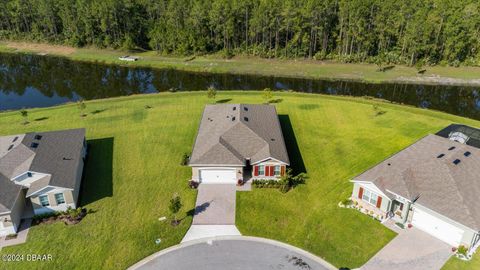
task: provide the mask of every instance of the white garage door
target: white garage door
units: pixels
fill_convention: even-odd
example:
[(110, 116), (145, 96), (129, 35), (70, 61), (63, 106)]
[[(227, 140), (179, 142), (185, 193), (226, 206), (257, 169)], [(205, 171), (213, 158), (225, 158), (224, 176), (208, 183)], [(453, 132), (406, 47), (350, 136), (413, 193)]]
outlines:
[(424, 231), (445, 242), (455, 247), (459, 246), (461, 240), (464, 233), (464, 230), (461, 229), (438, 218), (424, 211), (414, 208), (412, 223), (414, 226)]
[(200, 182), (206, 184), (236, 184), (236, 174), (235, 170), (231, 169), (206, 169), (200, 171)]

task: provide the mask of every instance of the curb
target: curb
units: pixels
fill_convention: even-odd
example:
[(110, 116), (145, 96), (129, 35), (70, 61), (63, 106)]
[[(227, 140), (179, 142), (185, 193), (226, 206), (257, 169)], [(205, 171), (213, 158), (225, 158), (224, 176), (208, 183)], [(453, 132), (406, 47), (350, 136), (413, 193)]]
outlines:
[(198, 244), (203, 243), (214, 241), (232, 240), (243, 241), (248, 241), (264, 243), (288, 249), (308, 258), (320, 264), (326, 268), (330, 270), (338, 270), (338, 268), (329, 263), (323, 259), (309, 252), (294, 246), (285, 243), (270, 239), (256, 237), (246, 236), (219, 236), (217, 237), (203, 238), (201, 239), (188, 241), (165, 249), (151, 255), (141, 260), (128, 268), (128, 270), (137, 270), (144, 265), (152, 260), (157, 258), (167, 253), (186, 247)]

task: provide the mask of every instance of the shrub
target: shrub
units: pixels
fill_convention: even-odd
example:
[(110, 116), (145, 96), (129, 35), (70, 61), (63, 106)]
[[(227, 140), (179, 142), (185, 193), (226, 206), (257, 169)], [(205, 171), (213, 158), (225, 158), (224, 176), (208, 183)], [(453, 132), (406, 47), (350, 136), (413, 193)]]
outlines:
[(457, 253), (461, 255), (466, 256), (468, 251), (468, 248), (466, 246), (462, 245), (460, 245), (457, 250)]
[(180, 165), (184, 166), (188, 165), (189, 157), (190, 156), (186, 153), (184, 153), (182, 157), (182, 159)]
[(346, 206), (348, 206), (352, 204), (353, 203), (351, 199), (349, 198), (342, 200), (341, 203)]
[(62, 213), (58, 212), (46, 212), (48, 213), (38, 214), (40, 215), (35, 215), (33, 218), (33, 220), (37, 221), (52, 217), (56, 217), (60, 215)]

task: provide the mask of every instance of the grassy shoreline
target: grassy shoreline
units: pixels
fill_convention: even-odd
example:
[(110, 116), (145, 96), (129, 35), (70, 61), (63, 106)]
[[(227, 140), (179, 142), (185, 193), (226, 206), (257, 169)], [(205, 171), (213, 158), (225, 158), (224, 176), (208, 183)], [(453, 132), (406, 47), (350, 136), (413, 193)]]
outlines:
[[(80, 117), (76, 104), (66, 104), (48, 108), (27, 109), (31, 124), (25, 125), (18, 111), (0, 112), (1, 135), (33, 131), (86, 127), (88, 141), (93, 144), (89, 157), (94, 159), (87, 162), (85, 183), (86, 208), (96, 211), (74, 227), (57, 224), (35, 226), (31, 230), (26, 244), (2, 249), (1, 254), (53, 254), (54, 261), (42, 264), (30, 262), (8, 263), (9, 269), (24, 269), (32, 266), (41, 269), (122, 269), (155, 252), (176, 244), (181, 240), (191, 221), (187, 213), (194, 207), (195, 191), (188, 189), (186, 183), (191, 171), (178, 164), (182, 154), (190, 151), (204, 104), (211, 103), (204, 92), (146, 94), (87, 101), (86, 117)], [(338, 266), (359, 267), (395, 236), (378, 222), (357, 212), (338, 208), (337, 203), (351, 194), (351, 184), (348, 179), (428, 133), (432, 133), (453, 122), (480, 127), (479, 121), (435, 111), (359, 98), (280, 92), (273, 95), (281, 101), (275, 105), (279, 114), (289, 118), (305, 167), (310, 177), (307, 183), (286, 194), (282, 194), (273, 190), (256, 190), (237, 195), (237, 225), (243, 234), (271, 238), (303, 248)], [(158, 217), (168, 215), (168, 201), (174, 192), (179, 192), (184, 202), (182, 214), (185, 218), (180, 226), (175, 228), (158, 221)], [(218, 99), (230, 99), (232, 103), (263, 103), (262, 91), (227, 91), (218, 93)], [(387, 113), (376, 117), (372, 105), (380, 106)], [(112, 189), (110, 196), (97, 196), (100, 188)], [(111, 160), (105, 163), (103, 157), (111, 153)], [(163, 239), (159, 246), (154, 243), (157, 238)], [(478, 257), (468, 266), (477, 265)], [(376, 241), (371, 242), (371, 235), (376, 235)], [(449, 263), (454, 266), (459, 263), (453, 260)], [(342, 220), (342, 226), (338, 226), (338, 220)], [(88, 265), (83, 265), (88, 257)]]
[[(21, 42), (5, 42), (0, 42), (0, 52), (45, 54), (66, 57), (73, 60), (80, 61), (99, 62), (104, 63), (138, 67), (167, 68), (195, 72), (243, 74), (269, 76), (337, 80), (346, 80), (375, 83), (401, 83), (424, 84), (467, 85), (480, 85), (480, 67), (443, 67), (439, 66), (429, 67), (424, 75), (418, 75), (416, 68), (398, 65), (394, 68), (384, 72), (377, 71), (378, 67), (372, 64), (349, 64), (330, 61), (299, 60), (266, 59), (255, 57), (245, 57), (241, 56), (230, 59), (224, 59), (216, 55), (212, 55), (193, 57), (162, 56), (152, 51), (129, 53), (124, 51), (90, 48), (75, 48), (66, 46)], [(136, 62), (126, 62), (118, 60), (118, 57), (127, 54), (139, 56), (140, 60)]]

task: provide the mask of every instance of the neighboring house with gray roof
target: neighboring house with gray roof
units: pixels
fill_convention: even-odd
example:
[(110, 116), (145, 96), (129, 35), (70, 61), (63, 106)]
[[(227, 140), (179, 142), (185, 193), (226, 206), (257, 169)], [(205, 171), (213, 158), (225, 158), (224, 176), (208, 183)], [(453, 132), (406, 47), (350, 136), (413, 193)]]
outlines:
[(278, 116), (275, 107), (271, 105), (233, 104), (221, 104), (219, 105), (207, 105), (204, 110), (189, 163), (192, 168), (192, 180), (203, 183), (235, 183), (239, 180), (245, 180), (253, 178), (270, 179), (276, 179), (285, 173), (286, 166), (290, 164)]
[(16, 232), (22, 218), (32, 214), (41, 214), (53, 211), (64, 211), (69, 207), (76, 208), (78, 199), (81, 179), (83, 170), (84, 160), (86, 154), (85, 129), (74, 129), (69, 130), (46, 132), (39, 132), (0, 137), (0, 236)]
[(470, 137), (464, 133), (459, 134), (460, 130), (454, 130), (447, 134), (428, 135), (401, 151), (390, 157), (351, 180), (354, 184), (352, 199), (368, 211), (372, 211), (384, 219), (391, 218), (400, 223), (408, 223), (456, 247), (463, 245), (469, 248), (476, 248), (480, 242), (480, 149), (468, 143)]

